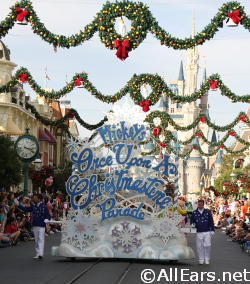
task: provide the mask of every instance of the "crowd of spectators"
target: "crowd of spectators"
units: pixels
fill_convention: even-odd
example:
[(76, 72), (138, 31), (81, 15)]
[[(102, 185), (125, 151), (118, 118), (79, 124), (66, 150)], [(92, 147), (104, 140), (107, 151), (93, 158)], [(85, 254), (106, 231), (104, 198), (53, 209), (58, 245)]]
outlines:
[(227, 237), (227, 241), (235, 242), (239, 244), (242, 250), (250, 253), (250, 209), (249, 202), (245, 196), (239, 199), (230, 196), (227, 200), (221, 197), (218, 197), (213, 200), (207, 198), (206, 202), (206, 206), (212, 211), (214, 220), (215, 228), (217, 229), (224, 230)]
[[(28, 197), (24, 196), (23, 192), (10, 192), (6, 193), (1, 189), (0, 196), (0, 248), (4, 248), (10, 246), (16, 246), (22, 242), (34, 240), (34, 236), (32, 228), (32, 213), (26, 212), (21, 211), (15, 204), (14, 199), (18, 199), (19, 203), (25, 207), (31, 205), (33, 201), (32, 193)], [(67, 197), (62, 194), (58, 193), (51, 195), (45, 192), (43, 196), (43, 201), (47, 206), (50, 214), (53, 220), (57, 221), (61, 219), (63, 215), (63, 211), (67, 211), (69, 207), (67, 200)], [(45, 233), (45, 237), (55, 233), (59, 233), (61, 230), (60, 224), (56, 223), (50, 223), (46, 225)]]

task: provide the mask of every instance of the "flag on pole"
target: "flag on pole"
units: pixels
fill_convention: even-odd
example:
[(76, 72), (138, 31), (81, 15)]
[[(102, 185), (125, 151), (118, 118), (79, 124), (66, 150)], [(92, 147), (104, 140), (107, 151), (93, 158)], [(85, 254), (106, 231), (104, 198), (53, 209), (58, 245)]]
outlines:
[(51, 80), (50, 79), (47, 74), (46, 72), (45, 75), (45, 79)]

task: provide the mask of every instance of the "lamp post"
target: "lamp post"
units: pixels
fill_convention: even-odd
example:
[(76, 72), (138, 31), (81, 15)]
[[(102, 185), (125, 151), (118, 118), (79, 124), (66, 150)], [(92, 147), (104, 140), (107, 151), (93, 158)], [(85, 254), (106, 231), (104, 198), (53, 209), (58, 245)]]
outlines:
[(200, 185), (200, 194), (202, 198), (202, 192), (203, 182), (201, 180)]
[[(40, 158), (36, 158), (34, 162), (35, 170), (35, 171), (39, 172), (37, 171), (41, 171), (42, 167), (42, 160)], [(38, 193), (37, 187), (35, 184), (36, 189), (36, 193)], [(33, 185), (34, 187), (34, 184)]]
[(234, 181), (234, 179), (236, 175), (236, 174), (232, 172), (230, 175), (232, 181)]

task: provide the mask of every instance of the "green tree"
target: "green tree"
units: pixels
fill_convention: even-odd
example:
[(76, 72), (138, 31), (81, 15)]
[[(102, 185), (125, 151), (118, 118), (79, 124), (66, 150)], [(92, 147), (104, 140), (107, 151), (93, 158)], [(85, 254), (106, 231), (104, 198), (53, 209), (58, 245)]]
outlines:
[(23, 180), (22, 169), (23, 165), (18, 156), (14, 148), (14, 142), (13, 142), (7, 137), (3, 135), (0, 135), (0, 187), (9, 190), (10, 186), (16, 186), (20, 184)]
[(54, 170), (54, 174), (53, 183), (51, 187), (54, 193), (55, 192), (60, 191), (61, 193), (66, 194), (66, 188), (65, 184), (72, 173), (72, 163), (71, 161), (67, 161), (63, 166), (59, 166), (58, 168)]

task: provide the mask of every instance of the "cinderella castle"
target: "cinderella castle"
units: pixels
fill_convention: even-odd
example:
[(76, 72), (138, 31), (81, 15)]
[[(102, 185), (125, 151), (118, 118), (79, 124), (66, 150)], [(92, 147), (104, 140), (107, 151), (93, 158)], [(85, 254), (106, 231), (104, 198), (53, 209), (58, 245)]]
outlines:
[[(203, 189), (214, 184), (214, 180), (217, 178), (218, 172), (222, 162), (222, 149), (215, 156), (202, 156), (199, 151), (194, 149), (189, 156), (183, 159), (179, 159), (178, 166), (178, 170), (179, 174), (178, 179), (178, 184), (181, 194), (188, 195), (193, 194), (200, 195)], [(209, 116), (208, 91), (206, 92), (199, 101), (183, 104), (177, 103), (173, 101), (165, 94), (162, 95), (158, 108), (158, 111), (167, 112), (176, 123), (181, 126), (186, 126), (193, 123), (199, 113), (205, 113), (208, 118)], [(185, 96), (193, 94), (197, 89), (197, 82), (199, 66), (199, 57), (198, 48), (194, 47), (193, 49), (188, 50), (186, 63), (184, 67), (181, 60), (179, 74), (177, 80), (171, 80), (169, 86), (174, 94)], [(168, 126), (168, 128), (176, 137), (180, 141), (188, 140), (191, 136), (199, 130), (201, 130), (206, 138), (212, 142), (217, 142), (217, 137), (214, 129), (212, 133), (206, 123), (199, 123), (198, 127), (184, 132), (179, 131), (177, 132), (172, 126)], [(182, 145), (180, 152), (183, 153), (187, 152), (193, 144), (198, 144), (205, 153), (212, 153), (216, 147), (212, 147), (204, 142), (201, 138), (196, 137), (192, 143), (188, 145)], [(204, 68), (202, 83), (206, 80), (206, 68)], [(192, 32), (192, 36), (194, 36), (194, 26), (193, 24)]]

